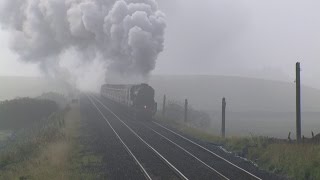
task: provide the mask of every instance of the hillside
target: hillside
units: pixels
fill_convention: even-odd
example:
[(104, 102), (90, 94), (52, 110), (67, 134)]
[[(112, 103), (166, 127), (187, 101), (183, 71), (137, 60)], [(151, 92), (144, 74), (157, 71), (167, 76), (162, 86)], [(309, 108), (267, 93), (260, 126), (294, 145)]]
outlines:
[[(221, 122), (221, 103), (222, 97), (226, 97), (227, 101), (226, 128), (227, 135), (242, 135), (247, 136), (251, 134), (274, 137), (287, 138), (289, 132), (291, 132), (291, 138), (295, 138), (295, 86), (294, 82), (290, 83), (238, 77), (212, 76), (201, 76), (192, 75), (188, 76), (153, 76), (149, 83), (156, 89), (156, 100), (161, 111), (163, 94), (167, 94), (167, 99), (183, 102), (185, 98), (189, 98), (189, 104), (195, 108), (204, 111), (210, 115), (212, 123), (208, 130), (216, 134), (220, 134)], [(315, 133), (320, 133), (320, 124), (319, 120), (320, 114), (320, 90), (315, 89), (303, 86), (302, 91), (302, 134), (307, 137), (311, 137), (311, 130)]]
[[(169, 99), (174, 99), (183, 101), (186, 97), (194, 107), (207, 110), (220, 110), (222, 97), (226, 97), (229, 111), (240, 112), (264, 111), (269, 112), (288, 112), (295, 111), (295, 83), (281, 82), (258, 79), (238, 77), (214, 76), (195, 75), (181, 76), (162, 76), (158, 75), (151, 78), (150, 83), (156, 90), (157, 98), (159, 103), (164, 93), (165, 95), (166, 93)], [(307, 87), (302, 87), (302, 101), (303, 111), (312, 112), (320, 112), (320, 90)]]
[[(168, 99), (180, 100), (182, 102), (185, 98), (189, 99), (191, 105), (200, 109), (214, 111), (220, 111), (221, 101), (221, 97), (226, 97), (229, 111), (238, 112), (250, 112), (254, 111), (273, 112), (290, 112), (295, 111), (295, 86), (294, 82), (290, 83), (286, 82), (281, 82), (250, 78), (218, 76), (191, 75), (183, 76), (155, 75), (150, 78), (150, 84), (155, 88), (157, 100), (161, 105), (163, 94), (167, 94)], [(65, 92), (67, 88), (61, 83), (55, 81), (37, 77), (0, 77), (0, 100), (11, 99), (18, 97), (34, 97), (39, 96), (43, 93), (52, 91), (61, 93)], [(303, 111), (308, 112), (320, 112), (320, 90), (307, 87), (302, 87), (302, 99)]]
[[(158, 103), (158, 109), (161, 109), (163, 94), (167, 95), (168, 100), (176, 100), (183, 102), (185, 98), (189, 98), (189, 104), (195, 108), (207, 112), (212, 120), (212, 129), (217, 135), (220, 131), (221, 111), (221, 97), (227, 97), (227, 134), (232, 135), (247, 135), (254, 134), (281, 137), (286, 138), (290, 130), (294, 138), (295, 126), (295, 86), (294, 82), (290, 83), (248, 78), (237, 77), (215, 76), (192, 75), (184, 76), (177, 76), (155, 75), (150, 78), (149, 84), (155, 88), (156, 92), (156, 99)], [(40, 78), (20, 77), (0, 77), (0, 101), (17, 97), (36, 97), (45, 92), (54, 92), (63, 93), (67, 91), (61, 83)], [(303, 110), (302, 117), (302, 130), (303, 134), (310, 137), (312, 130), (316, 133), (320, 133), (320, 125), (319, 121), (320, 113), (320, 90), (303, 86), (302, 89), (302, 105)]]

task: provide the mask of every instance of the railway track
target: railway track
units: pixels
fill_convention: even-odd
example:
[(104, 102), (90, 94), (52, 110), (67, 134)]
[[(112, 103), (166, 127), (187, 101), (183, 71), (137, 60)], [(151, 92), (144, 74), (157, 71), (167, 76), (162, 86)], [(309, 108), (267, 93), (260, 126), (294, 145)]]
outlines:
[(140, 137), (144, 141), (155, 149), (167, 159), (179, 172), (184, 174), (183, 178), (190, 179), (263, 179), (259, 177), (235, 164), (203, 146), (179, 134), (156, 122), (140, 122), (132, 121), (130, 114), (120, 108), (116, 104), (105, 99), (102, 99), (92, 96), (93, 101), (101, 106), (99, 107), (104, 109), (106, 114), (112, 114), (113, 118), (121, 123)]
[[(103, 108), (114, 116), (119, 121), (125, 126), (143, 139), (148, 144), (158, 151), (162, 156), (166, 158), (168, 162), (180, 172), (183, 172), (183, 176), (180, 176), (181, 179), (229, 179), (214, 169), (204, 163), (193, 157), (190, 157), (190, 154), (185, 153), (178, 148), (157, 135), (157, 134), (150, 132), (141, 133), (142, 129), (138, 129), (131, 121), (126, 118), (121, 117), (114, 112), (97, 98), (93, 97), (93, 99), (100, 104)], [(127, 119), (126, 121), (122, 119)]]
[(125, 149), (132, 158), (134, 161), (139, 167), (141, 171), (144, 175), (146, 179), (150, 180), (152, 179), (150, 175), (147, 173), (146, 169), (142, 166), (140, 162), (132, 152), (130, 149), (124, 142), (117, 132), (110, 123), (108, 119), (105, 117), (101, 111), (97, 106), (92, 100), (92, 99), (89, 98), (91, 102), (98, 111), (103, 118), (107, 123), (114, 133)]
[(125, 126), (120, 123), (116, 120), (114, 115), (109, 113), (105, 113), (102, 107), (91, 97), (87, 96), (88, 99), (103, 119), (116, 135), (118, 139), (130, 155), (142, 172), (143, 172), (145, 179), (186, 179), (183, 174), (176, 169), (165, 159), (159, 156), (152, 147), (145, 142), (136, 134), (131, 131)]

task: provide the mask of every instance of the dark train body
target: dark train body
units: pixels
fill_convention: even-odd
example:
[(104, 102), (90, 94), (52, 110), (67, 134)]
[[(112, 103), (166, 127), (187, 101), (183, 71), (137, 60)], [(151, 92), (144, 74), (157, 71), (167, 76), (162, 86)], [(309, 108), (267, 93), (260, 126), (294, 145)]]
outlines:
[(134, 118), (138, 120), (151, 120), (152, 118), (155, 114), (157, 109), (157, 105), (154, 99), (155, 95), (155, 92), (153, 88), (147, 84), (130, 85), (110, 84), (106, 84), (101, 87), (101, 94), (102, 96), (114, 101), (126, 107), (133, 115), (134, 113)]

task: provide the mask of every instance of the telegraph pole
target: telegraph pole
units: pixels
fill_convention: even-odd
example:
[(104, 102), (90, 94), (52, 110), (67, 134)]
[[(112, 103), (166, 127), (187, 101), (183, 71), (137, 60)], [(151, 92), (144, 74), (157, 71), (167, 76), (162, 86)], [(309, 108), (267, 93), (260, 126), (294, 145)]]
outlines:
[(166, 105), (166, 95), (164, 95), (163, 100), (163, 104), (162, 113), (163, 117), (165, 117)]
[(188, 108), (188, 101), (189, 100), (185, 99), (185, 105), (184, 118), (184, 122), (187, 122), (187, 118), (188, 112), (187, 114)]
[(221, 131), (221, 135), (224, 139), (225, 137), (225, 115), (226, 105), (226, 101), (225, 97), (223, 97), (222, 102), (222, 122)]
[(300, 142), (301, 140), (301, 93), (300, 70), (300, 62), (297, 62), (296, 65), (296, 136), (297, 142)]

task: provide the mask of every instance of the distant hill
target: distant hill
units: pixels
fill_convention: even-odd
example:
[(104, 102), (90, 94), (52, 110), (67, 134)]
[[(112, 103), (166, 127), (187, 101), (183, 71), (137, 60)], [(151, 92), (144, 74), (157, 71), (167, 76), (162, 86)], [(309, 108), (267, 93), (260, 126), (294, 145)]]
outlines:
[[(258, 79), (238, 77), (214, 76), (191, 75), (185, 76), (172, 76), (159, 75), (151, 77), (149, 84), (156, 89), (156, 99), (158, 103), (159, 110), (162, 110), (162, 98), (165, 93), (168, 100), (174, 100), (183, 103), (185, 98), (188, 98), (190, 105), (199, 110), (205, 111), (211, 116), (212, 122), (211, 127), (208, 127), (211, 132), (219, 134), (221, 126), (221, 105), (222, 97), (226, 97), (227, 101), (226, 127), (227, 135), (261, 135), (274, 137), (287, 138), (289, 132), (291, 132), (291, 138), (295, 138), (295, 83), (281, 82)], [(311, 137), (311, 132), (320, 133), (320, 90), (303, 86), (302, 91), (302, 134), (308, 137)]]
[[(215, 133), (220, 133), (221, 111), (221, 103), (222, 97), (226, 97), (227, 101), (227, 134), (232, 135), (241, 135), (258, 134), (286, 138), (290, 130), (292, 134), (294, 138), (295, 126), (295, 83), (274, 81), (250, 78), (236, 77), (195, 75), (179, 76), (155, 75), (150, 78), (149, 84), (155, 88), (156, 92), (156, 99), (160, 110), (161, 108), (163, 95), (166, 94), (168, 100), (173, 100), (183, 102), (185, 98), (189, 98), (189, 104), (198, 110), (202, 110), (208, 113), (212, 119), (212, 127)], [(56, 92), (62, 94), (66, 94), (68, 88), (64, 85), (58, 82), (41, 78), (23, 77), (0, 77), (0, 101), (7, 99), (12, 99), (18, 97), (37, 97), (46, 92)], [(302, 117), (302, 131), (304, 135), (310, 136), (311, 132), (320, 133), (320, 90), (304, 86), (302, 88), (302, 106), (303, 110)], [(51, 94), (45, 94), (46, 99), (51, 98)]]
[[(157, 100), (161, 105), (163, 93), (167, 95), (169, 99), (173, 99), (182, 101), (186, 98), (188, 98), (191, 105), (204, 110), (219, 111), (221, 108), (221, 103), (222, 97), (226, 97), (227, 101), (228, 110), (238, 112), (250, 112), (254, 111), (273, 112), (291, 112), (295, 111), (295, 83), (282, 82), (258, 79), (250, 78), (220, 76), (198, 75), (193, 75), (181, 76), (177, 75), (173, 76), (165, 75), (158, 75), (151, 77), (151, 78), (149, 83), (156, 89)], [(320, 90), (304, 86), (302, 88), (302, 103), (303, 111), (320, 112)]]
[(60, 83), (55, 81), (37, 77), (0, 77), (0, 101), (2, 101), (8, 99), (13, 99), (17, 97), (35, 97), (39, 96), (43, 93), (48, 92), (53, 92), (64, 93), (68, 90), (67, 89), (64, 85)]
[[(163, 95), (166, 94), (169, 100), (178, 100), (182, 102), (187, 97), (191, 105), (198, 109), (214, 111), (220, 111), (221, 107), (221, 101), (222, 97), (226, 97), (228, 110), (236, 112), (250, 112), (254, 111), (273, 112), (295, 112), (295, 83), (282, 82), (258, 79), (250, 78), (221, 76), (199, 75), (188, 75), (184, 76), (176, 75), (155, 75), (150, 78), (149, 84), (155, 88), (156, 92), (156, 98), (160, 106)], [(67, 86), (55, 81), (37, 77), (0, 77), (0, 101), (7, 99), (12, 99), (18, 97), (36, 97), (48, 92), (55, 92), (63, 94), (67, 93)], [(302, 88), (302, 103), (303, 111), (312, 112), (320, 112), (320, 90), (304, 86)]]

